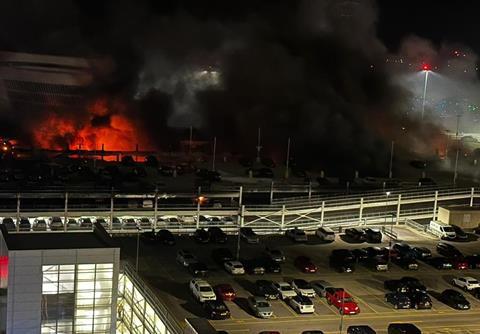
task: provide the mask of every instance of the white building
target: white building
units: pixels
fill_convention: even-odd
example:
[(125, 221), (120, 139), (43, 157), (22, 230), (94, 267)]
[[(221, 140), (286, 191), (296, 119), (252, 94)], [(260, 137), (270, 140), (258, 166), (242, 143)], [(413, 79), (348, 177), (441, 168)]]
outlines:
[(116, 326), (120, 249), (114, 246), (110, 237), (100, 228), (95, 228), (93, 232), (79, 233), (8, 233), (2, 224), (0, 228), (0, 333), (14, 334), (45, 333), (115, 333)]

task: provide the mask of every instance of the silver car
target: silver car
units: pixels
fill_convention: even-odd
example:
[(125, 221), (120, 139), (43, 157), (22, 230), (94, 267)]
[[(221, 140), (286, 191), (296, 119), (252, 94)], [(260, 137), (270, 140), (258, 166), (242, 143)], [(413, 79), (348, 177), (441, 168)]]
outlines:
[(250, 309), (251, 309), (255, 316), (262, 318), (269, 318), (273, 316), (273, 311), (270, 303), (263, 297), (255, 296), (250, 296), (252, 297), (248, 297), (248, 305)]
[(331, 228), (327, 227), (320, 227), (316, 230), (316, 234), (319, 239), (326, 242), (333, 242), (335, 239), (335, 233)]
[(330, 283), (326, 281), (322, 280), (314, 280), (316, 281), (311, 281), (310, 284), (313, 289), (317, 295), (321, 297), (325, 297), (327, 288), (333, 288), (333, 285)]
[(305, 232), (303, 230), (296, 228), (285, 231), (287, 232), (284, 234), (293, 241), (296, 242), (307, 242), (308, 240), (308, 238)]
[(49, 224), (50, 230), (54, 231), (59, 230), (63, 230), (64, 228), (63, 222), (62, 221), (60, 217), (56, 216), (57, 217), (51, 217), (49, 220)]

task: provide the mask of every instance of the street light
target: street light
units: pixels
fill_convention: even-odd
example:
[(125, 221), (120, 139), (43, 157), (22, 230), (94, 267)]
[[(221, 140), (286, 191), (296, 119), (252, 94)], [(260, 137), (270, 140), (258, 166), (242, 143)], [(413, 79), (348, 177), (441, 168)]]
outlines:
[[(390, 258), (390, 253), (392, 245), (392, 241), (393, 225), (393, 215), (392, 217), (392, 223), (390, 228), (389, 243), (388, 259), (388, 263), (390, 263), (391, 257)], [(388, 199), (392, 192), (388, 191), (384, 194), (386, 195), (385, 208), (385, 227), (387, 223), (388, 210), (387, 208), (388, 206)]]
[(428, 76), (431, 71), (431, 68), (429, 64), (425, 63), (422, 66), (422, 70), (425, 74), (424, 85), (423, 95), (422, 104), (422, 110), (421, 117), (423, 121), (424, 116), (426, 99), (426, 95), (428, 82)]

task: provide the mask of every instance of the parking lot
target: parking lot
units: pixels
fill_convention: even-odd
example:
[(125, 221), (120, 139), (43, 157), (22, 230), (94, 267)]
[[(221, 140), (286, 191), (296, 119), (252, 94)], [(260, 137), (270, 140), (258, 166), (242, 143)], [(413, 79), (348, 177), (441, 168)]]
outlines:
[[(173, 247), (140, 243), (139, 271), (166, 304), (180, 323), (187, 317), (206, 317), (199, 303), (193, 299), (187, 285), (192, 276), (174, 260), (178, 249), (189, 249), (203, 262), (207, 264), (209, 271), (206, 280), (213, 286), (222, 283), (230, 283), (238, 295), (235, 301), (226, 303), (231, 312), (231, 319), (211, 321), (215, 328), (233, 333), (257, 333), (263, 330), (277, 330), (284, 334), (300, 333), (305, 330), (322, 330), (326, 333), (339, 333), (342, 326), (344, 334), (349, 325), (368, 324), (379, 333), (386, 333), (385, 328), (392, 322), (411, 322), (416, 324), (426, 333), (479, 333), (480, 301), (467, 293), (463, 293), (472, 305), (469, 311), (457, 311), (437, 300), (438, 294), (445, 289), (452, 287), (450, 283), (454, 276), (459, 275), (480, 278), (480, 270), (452, 270), (440, 271), (422, 262), (418, 271), (412, 273), (393, 264), (388, 272), (375, 272), (359, 264), (354, 273), (336, 273), (328, 265), (328, 256), (333, 248), (354, 248), (371, 246), (367, 243), (355, 244), (346, 242), (343, 235), (337, 235), (334, 243), (323, 244), (314, 236), (310, 236), (309, 241), (303, 244), (297, 244), (282, 236), (263, 236), (259, 245), (251, 245), (241, 242), (240, 257), (247, 259), (260, 256), (266, 246), (280, 248), (285, 254), (288, 260), (282, 266), (282, 273), (276, 274), (232, 276), (214, 262), (210, 254), (213, 249), (226, 246), (217, 244), (198, 244), (188, 236), (177, 237), (177, 244)], [(314, 297), (315, 313), (310, 315), (298, 314), (284, 301), (271, 301), (274, 317), (269, 319), (258, 319), (253, 316), (246, 305), (246, 298), (254, 293), (254, 282), (258, 279), (288, 282), (296, 278), (302, 278), (308, 281), (321, 279), (330, 282), (336, 287), (342, 287), (354, 297), (360, 308), (361, 314), (341, 317), (337, 309), (327, 303), (324, 298)], [(433, 308), (429, 310), (395, 310), (392, 305), (385, 302), (383, 282), (388, 279), (399, 278), (403, 276), (413, 276), (421, 280), (426, 286), (433, 302)], [(425, 246), (434, 251), (437, 240), (419, 235), (403, 226), (393, 230), (398, 234), (398, 238), (412, 245)], [(301, 254), (311, 258), (318, 268), (317, 274), (302, 274), (293, 264), (293, 259)], [(122, 246), (123, 255), (135, 261), (136, 239), (131, 237), (118, 238)], [(463, 243), (455, 242), (456, 246), (467, 255), (477, 253), (480, 245), (477, 240)], [(237, 236), (230, 236), (226, 245), (235, 255)], [(390, 239), (384, 235), (381, 246), (387, 246)]]

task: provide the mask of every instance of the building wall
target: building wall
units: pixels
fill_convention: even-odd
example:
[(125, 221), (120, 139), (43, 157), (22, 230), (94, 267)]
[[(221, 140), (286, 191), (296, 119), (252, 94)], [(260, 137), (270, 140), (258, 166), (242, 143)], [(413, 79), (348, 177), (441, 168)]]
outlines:
[[(78, 330), (74, 326), (81, 327), (87, 334), (90, 327), (94, 333), (94, 320), (102, 318), (98, 314), (100, 307), (96, 310), (88, 305), (91, 301), (97, 305), (100, 298), (99, 292), (101, 287), (103, 295), (109, 292), (101, 285), (102, 266), (97, 264), (113, 264), (111, 278), (104, 279), (104, 282), (112, 281), (110, 285), (111, 295), (108, 312), (102, 312), (111, 318), (106, 324), (101, 332), (115, 333), (117, 291), (118, 287), (119, 261), (119, 248), (103, 248), (101, 249), (74, 249), (14, 251), (9, 251), (9, 267), (7, 305), (7, 334), (27, 333), (50, 333), (60, 331), (59, 324), (55, 321), (55, 317), (60, 314), (63, 318), (72, 319), (61, 322), (71, 323), (70, 328), (65, 327), (66, 332), (74, 333)], [(45, 328), (45, 320), (56, 322), (53, 328)], [(52, 304), (58, 312), (51, 313)], [(52, 292), (52, 287), (60, 290)], [(68, 303), (64, 301), (67, 296)], [(42, 331), (42, 318), (44, 326)]]
[(448, 208), (440, 207), (438, 214), (438, 220), (446, 224), (455, 225), (464, 228), (477, 228), (480, 224), (480, 210), (476, 209), (462, 209)]

